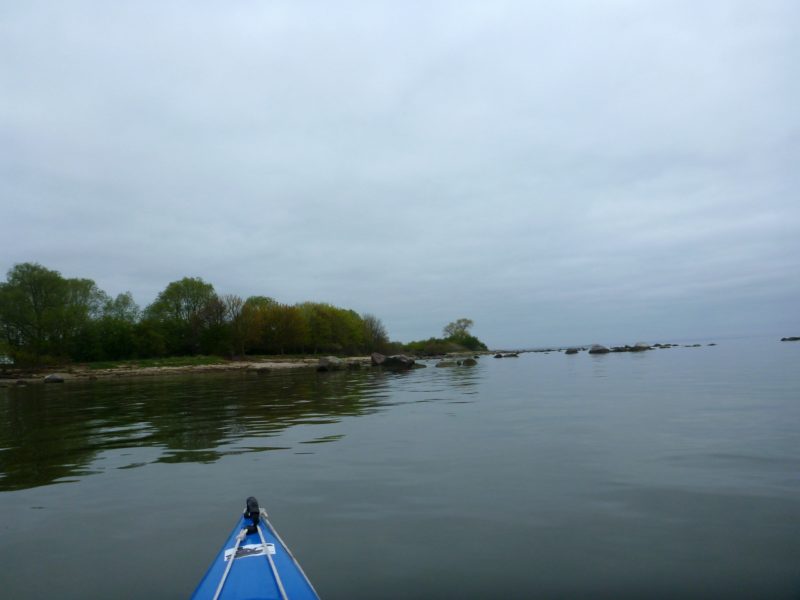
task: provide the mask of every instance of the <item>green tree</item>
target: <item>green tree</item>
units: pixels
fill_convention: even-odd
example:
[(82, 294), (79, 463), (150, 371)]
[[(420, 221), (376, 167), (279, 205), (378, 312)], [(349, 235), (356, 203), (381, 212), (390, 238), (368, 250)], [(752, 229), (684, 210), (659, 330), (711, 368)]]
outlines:
[(312, 353), (337, 351), (334, 346), (333, 333), (331, 325), (331, 319), (330, 306), (325, 304), (319, 303), (306, 302), (298, 306), (300, 310), (308, 329), (308, 348)]
[(0, 347), (18, 362), (43, 362), (51, 358), (81, 360), (116, 359), (197, 353), (242, 354), (254, 351), (276, 353), (325, 352), (338, 353), (382, 350), (389, 345), (385, 327), (374, 315), (359, 316), (355, 311), (323, 303), (308, 302), (292, 306), (281, 304), (266, 296), (253, 296), (244, 301), (236, 295), (217, 296), (212, 285), (199, 278), (185, 278), (170, 283), (145, 310), (141, 311), (129, 291), (110, 299), (91, 279), (66, 279), (59, 273), (34, 263), (21, 263), (8, 272), (7, 281), (0, 283)]
[(243, 346), (245, 352), (265, 353), (269, 352), (267, 340), (267, 327), (268, 313), (273, 306), (277, 305), (276, 301), (271, 298), (263, 296), (251, 296), (246, 299), (242, 308), (241, 319), (241, 330), (243, 334)]
[(458, 338), (458, 344), (467, 349), (473, 351), (484, 351), (488, 350), (487, 346), (476, 337), (468, 334)]
[(353, 310), (338, 308), (334, 308), (333, 315), (333, 330), (334, 336), (340, 346), (342, 351), (346, 353), (351, 354), (363, 351), (364, 347), (364, 325), (361, 316)]
[(8, 273), (7, 281), (0, 285), (0, 331), (5, 342), (13, 349), (13, 353), (24, 361), (38, 362), (55, 358), (60, 359), (91, 354), (95, 340), (92, 326), (93, 320), (99, 316), (107, 297), (90, 279), (64, 279), (60, 273), (34, 263), (23, 263), (14, 266)]
[(217, 298), (213, 286), (199, 278), (186, 277), (178, 281), (171, 282), (146, 309), (145, 318), (158, 325), (166, 344), (166, 349), (169, 354), (194, 354), (200, 351), (202, 332), (210, 317), (208, 313), (204, 313), (212, 302), (216, 302)]
[(309, 334), (307, 323), (303, 316), (302, 312), (298, 307), (280, 304), (276, 303), (265, 310), (261, 324), (264, 344), (268, 352), (280, 354), (301, 352), (304, 346), (308, 342)]
[(141, 315), (141, 311), (130, 292), (118, 294), (116, 298), (107, 302), (103, 310), (103, 316), (121, 320), (130, 323), (136, 323)]
[(469, 329), (475, 324), (472, 320), (465, 318), (462, 318), (450, 323), (444, 327), (443, 331), (446, 337), (446, 341), (457, 344), (463, 348), (468, 350), (475, 351), (486, 350), (487, 346), (476, 337), (470, 334)]
[(143, 358), (152, 357), (159, 357), (167, 355), (167, 342), (164, 329), (160, 323), (150, 318), (144, 318), (135, 325), (133, 332), (133, 342), (135, 350), (135, 356)]
[(228, 308), (223, 299), (215, 294), (209, 298), (196, 317), (200, 338), (200, 350), (205, 354), (212, 354), (233, 355), (233, 349), (231, 335), (231, 328), (227, 318)]
[(141, 312), (129, 291), (118, 295), (114, 300), (109, 299), (104, 306), (102, 315), (95, 324), (99, 340), (98, 346), (100, 350), (94, 358), (100, 360), (114, 360), (132, 358), (140, 354), (137, 336), (138, 323)]
[(471, 319), (461, 318), (448, 324), (443, 329), (443, 334), (446, 339), (457, 339), (469, 334), (469, 329), (475, 324)]
[(213, 285), (205, 282), (200, 278), (186, 277), (180, 280), (172, 282), (158, 295), (156, 299), (146, 310), (149, 317), (154, 317), (160, 320), (188, 323), (192, 318), (196, 317), (211, 299), (215, 295)]
[(90, 360), (98, 358), (101, 340), (96, 326), (105, 306), (109, 301), (107, 294), (98, 288), (92, 279), (65, 279), (65, 295), (60, 311), (59, 324), (57, 329), (59, 338), (56, 353), (60, 356), (67, 357), (77, 360)]
[(12, 354), (18, 359), (35, 361), (54, 350), (58, 340), (59, 313), (64, 305), (66, 290), (66, 282), (59, 272), (47, 269), (37, 263), (22, 263), (14, 266), (7, 274), (7, 281), (0, 286), (0, 323), (4, 340), (12, 350)]
[(297, 306), (306, 324), (308, 333), (306, 350), (316, 353), (350, 353), (364, 350), (364, 326), (362, 318), (354, 311), (337, 307), (324, 303), (306, 302)]

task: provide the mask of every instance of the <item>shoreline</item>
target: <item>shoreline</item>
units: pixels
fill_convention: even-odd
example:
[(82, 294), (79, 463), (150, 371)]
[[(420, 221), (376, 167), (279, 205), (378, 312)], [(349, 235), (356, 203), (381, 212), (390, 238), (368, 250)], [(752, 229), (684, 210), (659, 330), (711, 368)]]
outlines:
[[(5, 373), (0, 374), (0, 387), (9, 387), (33, 384), (49, 383), (46, 379), (54, 376), (62, 380), (54, 383), (64, 383), (72, 381), (89, 381), (103, 379), (147, 377), (181, 374), (247, 371), (267, 373), (272, 371), (306, 369), (317, 369), (321, 357), (304, 357), (283, 359), (273, 358), (258, 360), (233, 360), (224, 362), (198, 365), (178, 365), (146, 366), (124, 365), (107, 368), (95, 368), (79, 364), (66, 367), (46, 367), (31, 369), (10, 369)], [(357, 364), (358, 368), (371, 365), (369, 356), (358, 356), (342, 359), (349, 364)]]
[[(337, 357), (315, 355), (286, 357), (266, 356), (241, 360), (230, 360), (211, 356), (206, 364), (179, 364), (143, 365), (133, 361), (106, 367), (91, 366), (98, 363), (80, 363), (69, 365), (29, 368), (19, 368), (0, 366), (0, 388), (7, 388), (49, 383), (66, 383), (72, 381), (87, 381), (126, 378), (145, 378), (175, 375), (243, 371), (266, 373), (274, 371), (312, 369), (319, 371), (373, 368), (372, 356), (359, 356)], [(693, 348), (718, 345), (712, 343), (679, 344), (675, 343), (613, 347), (597, 346), (591, 349), (587, 347), (548, 347), (532, 349), (510, 350), (467, 351), (428, 356), (405, 355), (422, 367), (429, 361), (453, 361), (464, 357), (493, 356), (497, 358), (515, 357), (527, 353), (599, 354), (675, 348)], [(337, 365), (327, 368), (327, 360), (336, 358)], [(800, 338), (784, 338), (780, 341), (794, 341)]]

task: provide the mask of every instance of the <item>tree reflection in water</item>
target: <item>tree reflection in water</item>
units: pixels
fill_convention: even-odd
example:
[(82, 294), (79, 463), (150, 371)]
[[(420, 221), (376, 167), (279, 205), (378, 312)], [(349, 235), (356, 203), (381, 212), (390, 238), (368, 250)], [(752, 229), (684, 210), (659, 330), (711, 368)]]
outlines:
[[(386, 397), (387, 380), (396, 375), (373, 370), (319, 374), (307, 371), (292, 371), (261, 374), (255, 372), (189, 375), (148, 379), (124, 379), (0, 390), (0, 491), (17, 490), (65, 481), (91, 473), (98, 454), (102, 451), (139, 448), (161, 448), (157, 462), (214, 462), (224, 455), (283, 449), (264, 441), (294, 425), (334, 423), (346, 416), (364, 415), (379, 409)], [(336, 441), (336, 435), (316, 442)], [(133, 462), (129, 468), (147, 464)]]

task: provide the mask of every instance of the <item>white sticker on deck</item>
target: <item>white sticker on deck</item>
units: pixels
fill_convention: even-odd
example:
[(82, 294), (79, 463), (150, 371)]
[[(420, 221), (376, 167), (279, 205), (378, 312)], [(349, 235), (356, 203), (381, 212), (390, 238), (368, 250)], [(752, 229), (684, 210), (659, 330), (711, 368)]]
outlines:
[[(254, 556), (261, 556), (265, 555), (265, 546), (262, 544), (247, 544), (239, 547), (236, 552), (236, 559), (244, 558)], [(224, 553), (224, 562), (228, 562), (234, 551), (233, 547), (232, 549), (226, 549)], [(266, 543), (266, 549), (270, 555), (275, 555), (275, 548), (273, 543)]]

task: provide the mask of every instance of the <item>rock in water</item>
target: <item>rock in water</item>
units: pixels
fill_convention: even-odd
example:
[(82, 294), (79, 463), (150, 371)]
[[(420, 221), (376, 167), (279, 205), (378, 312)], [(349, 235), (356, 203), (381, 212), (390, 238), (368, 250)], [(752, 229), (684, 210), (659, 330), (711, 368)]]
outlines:
[(465, 366), (474, 366), (478, 364), (478, 363), (475, 359), (471, 358), (468, 358), (463, 360), (462, 365)]
[(610, 352), (610, 351), (607, 347), (597, 344), (593, 344), (589, 351), (589, 354), (606, 354)]
[(393, 356), (384, 357), (384, 361), (379, 365), (386, 368), (401, 370), (415, 368), (415, 361), (414, 359), (404, 355), (391, 355)]
[(579, 351), (579, 349), (577, 348), (571, 347), (566, 350), (565, 354), (569, 355), (573, 355), (578, 353)]
[(50, 374), (50, 375), (45, 376), (43, 381), (46, 383), (64, 383), (64, 378), (58, 375), (54, 374)]

